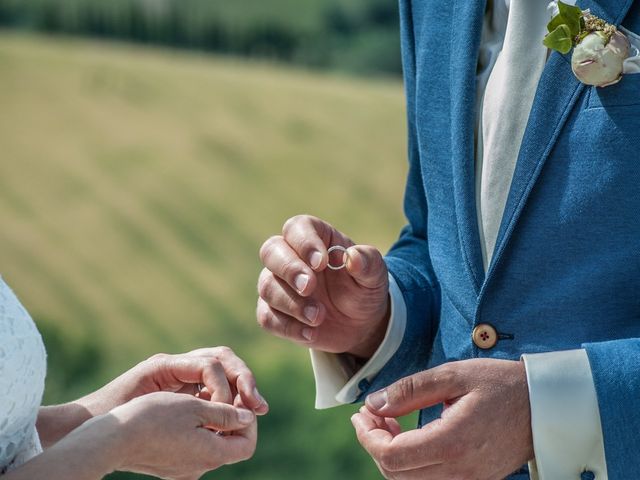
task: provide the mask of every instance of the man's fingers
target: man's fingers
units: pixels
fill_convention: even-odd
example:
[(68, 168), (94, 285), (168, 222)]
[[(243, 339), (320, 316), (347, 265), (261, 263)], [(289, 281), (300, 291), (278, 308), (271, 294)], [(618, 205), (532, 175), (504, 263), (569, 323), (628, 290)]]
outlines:
[(446, 433), (446, 429), (438, 419), (424, 428), (401, 433), (394, 436), (389, 430), (378, 427), (375, 421), (364, 414), (358, 413), (351, 418), (359, 441), (380, 467), (389, 472), (403, 472), (424, 467), (441, 464), (448, 458), (451, 435)]
[(256, 421), (255, 414), (250, 410), (242, 408), (237, 408), (231, 405), (225, 403), (211, 402), (200, 402), (199, 409), (200, 407), (201, 426), (205, 428), (212, 429), (218, 431), (233, 431), (245, 429)]
[(269, 270), (265, 269), (260, 276), (258, 284), (258, 291), (260, 298), (264, 300), (270, 307), (294, 318), (303, 323), (318, 326), (324, 319), (325, 309), (323, 305), (311, 298), (306, 298), (301, 296), (282, 280), (278, 278)]
[(260, 257), (263, 265), (277, 277), (283, 280), (295, 291), (300, 295), (308, 295), (314, 291), (317, 281), (314, 271), (312, 269), (285, 240), (282, 236), (275, 236), (268, 239), (263, 245), (260, 250)]
[(329, 262), (328, 249), (329, 247), (338, 245), (347, 248), (354, 244), (349, 238), (326, 222), (316, 217), (305, 215), (301, 215), (292, 218), (287, 221), (283, 228), (283, 236), (285, 240), (293, 249), (298, 255), (303, 260), (316, 271), (320, 271), (324, 270)]
[(264, 300), (259, 298), (257, 308), (257, 321), (260, 326), (276, 336), (300, 343), (304, 345), (308, 345), (312, 343), (317, 339), (318, 333), (316, 329), (308, 325), (302, 323), (293, 317), (283, 313), (270, 307)]
[(394, 437), (402, 432), (402, 428), (398, 422), (395, 418), (383, 417), (378, 416), (373, 414), (366, 406), (362, 406), (358, 412), (373, 420), (377, 427), (389, 431)]
[[(379, 466), (379, 468), (385, 478), (393, 480), (450, 480), (453, 478), (460, 478), (460, 477), (456, 477), (449, 466), (442, 464), (434, 465), (423, 468), (399, 472), (387, 471)], [(461, 477), (463, 478), (475, 478), (473, 477)]]
[(350, 247), (347, 251), (347, 259), (346, 268), (349, 273), (357, 283), (363, 287), (370, 289), (378, 289), (383, 288), (388, 289), (388, 271), (382, 255), (378, 249), (372, 246), (360, 245)]
[(387, 417), (399, 417), (420, 409), (453, 399), (457, 398), (466, 393), (466, 389), (462, 372), (456, 368), (456, 361), (403, 378), (386, 388), (367, 396), (366, 405), (374, 414)]
[(328, 260), (327, 249), (331, 244), (335, 231), (330, 225), (319, 218), (307, 215), (298, 215), (287, 220), (283, 227), (283, 236), (285, 240), (297, 254), (302, 259), (312, 268), (317, 271), (321, 271), (326, 267)]
[(380, 427), (374, 419), (362, 413), (356, 413), (351, 417), (351, 421), (354, 427), (359, 442), (376, 461), (382, 454), (383, 450), (389, 447), (394, 436), (386, 429)]

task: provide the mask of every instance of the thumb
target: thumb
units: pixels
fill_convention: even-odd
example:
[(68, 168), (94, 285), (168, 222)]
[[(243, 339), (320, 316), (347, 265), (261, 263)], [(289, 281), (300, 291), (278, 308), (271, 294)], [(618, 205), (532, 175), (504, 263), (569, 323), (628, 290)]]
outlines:
[(220, 431), (231, 431), (244, 429), (255, 421), (255, 415), (252, 411), (242, 408), (238, 408), (224, 403), (201, 401), (202, 409), (200, 413), (203, 427)]
[(403, 378), (384, 389), (369, 395), (366, 399), (366, 406), (374, 414), (385, 417), (399, 417), (415, 411), (457, 398), (466, 393), (461, 377), (450, 364), (438, 367)]
[(369, 289), (388, 288), (388, 271), (382, 255), (378, 249), (372, 246), (360, 245), (349, 247), (346, 253), (347, 257), (346, 268), (349, 273), (357, 283), (361, 286)]

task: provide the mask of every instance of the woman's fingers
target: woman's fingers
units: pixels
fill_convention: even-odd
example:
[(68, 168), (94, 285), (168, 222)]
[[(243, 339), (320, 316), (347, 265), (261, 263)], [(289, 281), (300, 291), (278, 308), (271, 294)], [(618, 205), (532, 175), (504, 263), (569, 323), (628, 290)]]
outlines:
[(177, 392), (184, 391), (184, 385), (193, 385), (204, 384), (211, 396), (216, 401), (230, 404), (233, 400), (233, 395), (223, 367), (220, 361), (215, 358), (209, 358), (197, 356), (181, 355), (170, 355), (165, 357), (165, 363), (164, 367), (167, 373), (183, 385)]
[(226, 373), (222, 364), (215, 359), (209, 359), (203, 358), (204, 366), (202, 372), (202, 382), (206, 387), (210, 396), (211, 401), (231, 404), (233, 400), (233, 394)]
[(256, 421), (255, 414), (250, 410), (243, 408), (237, 408), (229, 404), (216, 402), (202, 402), (200, 408), (201, 426), (205, 428), (217, 431), (236, 431), (245, 429)]
[(151, 358), (153, 380), (163, 390), (193, 394), (197, 393), (198, 385), (203, 385), (205, 394), (201, 398), (206, 398), (218, 402), (231, 403), (237, 391), (247, 406), (259, 414), (265, 414), (268, 410), (268, 404), (258, 391), (253, 373), (241, 359), (228, 347), (214, 347), (201, 349), (179, 355), (172, 355), (160, 354)]
[(257, 389), (255, 377), (245, 362), (241, 359), (229, 347), (214, 347), (216, 348), (201, 349), (191, 352), (187, 355), (192, 355), (201, 356), (207, 358), (214, 358), (219, 361), (228, 381), (235, 389), (239, 393), (244, 404), (260, 415), (267, 413), (269, 409), (268, 404)]

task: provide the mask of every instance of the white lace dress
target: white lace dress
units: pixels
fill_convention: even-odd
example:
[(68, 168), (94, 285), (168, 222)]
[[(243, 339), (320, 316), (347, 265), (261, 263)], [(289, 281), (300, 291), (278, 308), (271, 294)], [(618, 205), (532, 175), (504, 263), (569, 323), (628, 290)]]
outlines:
[(46, 355), (42, 339), (32, 319), (0, 276), (0, 475), (19, 466), (42, 451), (35, 424), (43, 393), (46, 370)]

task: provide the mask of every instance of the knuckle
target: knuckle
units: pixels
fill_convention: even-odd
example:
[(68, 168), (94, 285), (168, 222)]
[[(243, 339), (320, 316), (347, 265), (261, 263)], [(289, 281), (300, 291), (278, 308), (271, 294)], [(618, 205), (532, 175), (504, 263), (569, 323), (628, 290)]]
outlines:
[(289, 234), (295, 229), (297, 225), (305, 220), (306, 215), (297, 215), (287, 219), (283, 225), (282, 232), (285, 237)]
[(161, 365), (166, 364), (169, 360), (171, 356), (169, 354), (163, 353), (156, 353), (150, 357), (144, 362), (147, 366), (152, 367), (158, 367)]
[(287, 300), (286, 308), (288, 313), (292, 316), (296, 318), (301, 318), (303, 315), (303, 308), (299, 301), (295, 298), (289, 297)]
[(271, 325), (271, 320), (272, 316), (270, 311), (266, 308), (261, 308), (259, 305), (257, 313), (257, 322), (261, 327), (265, 329), (269, 329)]
[(292, 321), (288, 319), (284, 319), (283, 324), (282, 331), (284, 336), (288, 338), (290, 338), (294, 335), (293, 328), (293, 323)]
[(434, 380), (440, 384), (443, 384), (449, 386), (457, 385), (461, 382), (460, 375), (455, 364), (449, 363), (440, 366), (437, 371)]
[(386, 448), (379, 452), (378, 462), (381, 468), (389, 472), (397, 471), (400, 467), (401, 461), (399, 455), (392, 448)]
[(274, 292), (274, 280), (272, 276), (269, 276), (262, 279), (258, 286), (258, 293), (261, 298), (268, 302), (269, 300), (273, 298)]
[(217, 370), (221, 368), (222, 366), (222, 362), (217, 358), (212, 358), (208, 359), (205, 359), (205, 363), (207, 367), (213, 370)]
[(410, 376), (403, 379), (399, 381), (396, 385), (396, 396), (400, 399), (409, 399), (413, 398), (416, 392), (416, 381), (414, 376)]
[(301, 270), (301, 266), (297, 260), (293, 259), (288, 259), (282, 264), (281, 269), (282, 274), (285, 279), (292, 281), (295, 276)]
[(222, 346), (218, 346), (215, 350), (217, 355), (225, 357), (231, 356), (235, 356), (235, 355), (234, 351), (230, 347), (223, 345)]
[(275, 235), (270, 237), (264, 242), (259, 251), (259, 256), (263, 263), (266, 263), (266, 261), (271, 254), (273, 250), (282, 238), (280, 235)]
[(259, 293), (261, 284), (263, 283), (270, 277), (271, 273), (267, 268), (263, 268), (260, 273), (256, 284), (256, 288)]
[(457, 439), (460, 440), (456, 442), (450, 441), (443, 441), (440, 446), (441, 451), (439, 456), (443, 462), (448, 463), (458, 462), (464, 455), (465, 449), (466, 448), (463, 439)]
[(158, 361), (162, 361), (167, 360), (170, 356), (169, 354), (163, 353), (156, 353), (149, 358), (149, 360)]
[(249, 459), (252, 458), (255, 453), (256, 449), (256, 443), (254, 442), (247, 442), (247, 444), (245, 447), (241, 449), (240, 454), (240, 459), (244, 461)]

